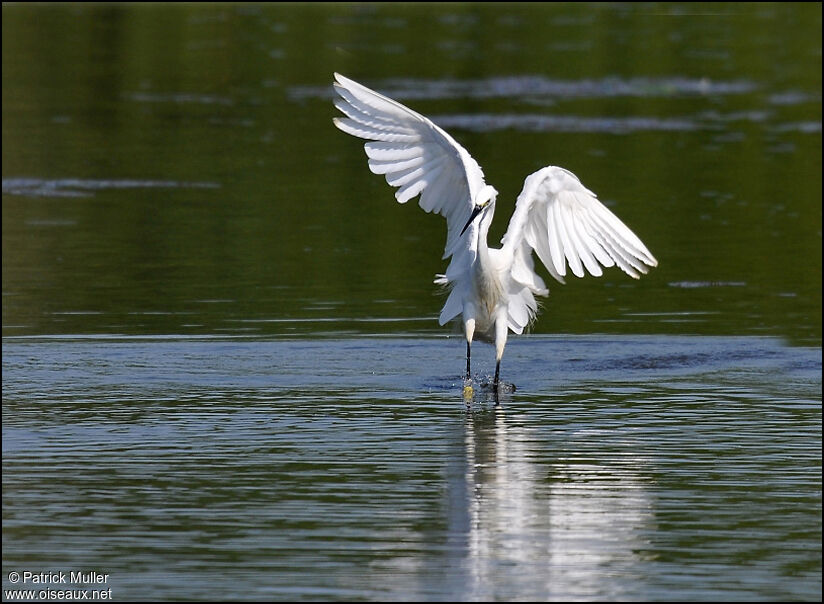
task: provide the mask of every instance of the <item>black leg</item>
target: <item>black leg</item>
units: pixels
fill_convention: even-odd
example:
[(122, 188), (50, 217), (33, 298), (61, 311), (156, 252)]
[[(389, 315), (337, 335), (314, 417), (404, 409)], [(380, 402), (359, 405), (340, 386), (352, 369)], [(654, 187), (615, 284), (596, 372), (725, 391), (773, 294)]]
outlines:
[(500, 363), (500, 359), (496, 363), (496, 367), (493, 385), (493, 394), (496, 407), (499, 404), (499, 385)]
[(470, 342), (467, 341), (466, 364), (466, 380), (469, 380), (471, 376), (470, 369), (471, 346)]

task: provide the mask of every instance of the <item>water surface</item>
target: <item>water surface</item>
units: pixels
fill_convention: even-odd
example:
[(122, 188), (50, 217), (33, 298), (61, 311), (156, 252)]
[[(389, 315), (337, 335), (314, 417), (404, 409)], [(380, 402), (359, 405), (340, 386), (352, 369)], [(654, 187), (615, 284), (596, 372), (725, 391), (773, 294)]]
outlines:
[[(820, 586), (820, 349), (788, 349), (770, 338), (647, 337), (532, 337), (511, 343), (504, 376), (517, 382), (518, 390), (496, 404), (483, 390), (466, 406), (460, 395), (460, 339), (352, 337), (290, 340), (151, 338), (23, 338), (4, 344), (4, 568), (85, 568), (109, 573), (118, 598), (162, 598), (182, 593), (192, 598), (245, 599), (816, 599)], [(491, 349), (480, 349), (476, 363), (491, 367)]]

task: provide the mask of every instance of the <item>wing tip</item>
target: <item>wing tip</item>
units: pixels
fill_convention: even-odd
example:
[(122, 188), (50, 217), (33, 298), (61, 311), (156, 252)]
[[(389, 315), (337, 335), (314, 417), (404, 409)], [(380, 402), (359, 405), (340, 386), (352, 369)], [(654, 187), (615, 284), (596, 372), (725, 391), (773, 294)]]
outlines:
[(333, 82), (333, 86), (338, 90), (342, 89), (347, 90), (350, 94), (357, 95), (359, 91), (360, 93), (366, 92), (372, 95), (383, 96), (373, 90), (337, 72), (334, 72), (334, 77), (336, 81)]

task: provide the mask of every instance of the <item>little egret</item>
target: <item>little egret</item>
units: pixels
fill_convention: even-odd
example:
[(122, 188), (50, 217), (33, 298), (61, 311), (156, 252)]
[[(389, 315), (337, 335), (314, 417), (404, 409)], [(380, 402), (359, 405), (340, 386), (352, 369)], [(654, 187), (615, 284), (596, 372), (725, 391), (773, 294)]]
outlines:
[(399, 187), (394, 196), (402, 204), (419, 195), (419, 206), (428, 212), (436, 212), (446, 218), (448, 231), (443, 259), (452, 257), (444, 274), (436, 276), (435, 283), (451, 288), (439, 318), (441, 326), (461, 314), (466, 341), (466, 383), (470, 382), (471, 345), (474, 337), (495, 344), (496, 366), (493, 387), (496, 394), (499, 388), (500, 364), (509, 331), (520, 335), (537, 315), (536, 295), (547, 296), (549, 291), (541, 277), (534, 271), (533, 250), (551, 276), (563, 284), (568, 264), (573, 274), (582, 278), (586, 271), (595, 276), (603, 275), (601, 267), (617, 266), (634, 279), (658, 263), (638, 237), (567, 170), (553, 166), (545, 167), (527, 177), (500, 248), (489, 248), (486, 237), (495, 211), (497, 190), (485, 183), (481, 167), (460, 144), (428, 118), (336, 72), (334, 86), (338, 96), (334, 105), (346, 116), (333, 118), (335, 126), (349, 134), (369, 141), (364, 145), (371, 172), (384, 175), (389, 185)]

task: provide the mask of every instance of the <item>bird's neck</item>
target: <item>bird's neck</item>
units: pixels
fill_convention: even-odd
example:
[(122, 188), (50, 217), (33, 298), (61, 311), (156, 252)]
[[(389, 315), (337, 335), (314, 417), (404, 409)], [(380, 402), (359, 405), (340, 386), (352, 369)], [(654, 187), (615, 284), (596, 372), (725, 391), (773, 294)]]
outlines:
[(487, 241), (488, 233), (494, 214), (494, 207), (488, 209), (486, 214), (479, 223), (477, 231), (477, 256), (478, 262), (482, 265), (489, 265), (489, 249)]
[(492, 216), (490, 215), (484, 217), (478, 228), (477, 237), (477, 251), (473, 265), (473, 273), (472, 280), (473, 288), (480, 310), (482, 306), (485, 316), (492, 318), (503, 297), (503, 291), (498, 268), (487, 242), (488, 231)]

